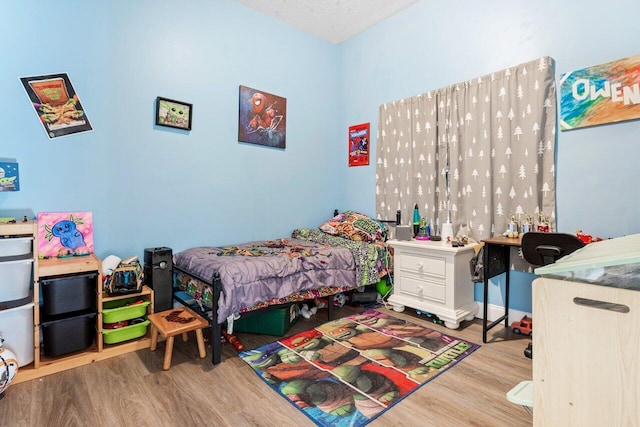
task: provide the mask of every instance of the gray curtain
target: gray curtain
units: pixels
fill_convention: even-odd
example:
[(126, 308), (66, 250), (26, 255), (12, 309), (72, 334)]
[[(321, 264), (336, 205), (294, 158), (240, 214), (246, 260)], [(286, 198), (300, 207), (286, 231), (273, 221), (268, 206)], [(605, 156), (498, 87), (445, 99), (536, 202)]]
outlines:
[[(421, 216), (426, 217), (438, 228), (449, 216), (456, 232), (462, 224), (467, 224), (472, 238), (480, 240), (505, 231), (512, 216), (521, 222), (529, 215), (537, 223), (540, 214), (555, 219), (555, 170), (556, 96), (554, 76), (554, 61), (548, 56), (468, 81), (379, 106), (376, 172), (376, 213), (379, 220), (394, 220), (397, 210), (401, 210), (403, 224), (411, 223), (414, 204), (418, 204)], [(445, 178), (448, 165), (450, 192), (447, 204)]]

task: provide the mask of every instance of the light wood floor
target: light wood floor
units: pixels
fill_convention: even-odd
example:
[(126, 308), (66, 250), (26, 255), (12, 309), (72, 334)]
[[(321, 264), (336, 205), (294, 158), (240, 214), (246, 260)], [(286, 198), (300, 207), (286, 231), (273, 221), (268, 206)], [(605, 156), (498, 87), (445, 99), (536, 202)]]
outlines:
[[(210, 363), (211, 349), (208, 345), (207, 359), (199, 359), (194, 335), (190, 335), (188, 344), (176, 338), (172, 366), (169, 371), (162, 371), (164, 342), (159, 343), (157, 351), (142, 350), (37, 379), (9, 386), (0, 402), (0, 426), (249, 426), (309, 426), (313, 424), (308, 418), (272, 390), (238, 356), (230, 345), (224, 344), (223, 362), (215, 367)], [(464, 322), (458, 330), (451, 330), (431, 323), (408, 308), (404, 313), (390, 313), (479, 344), (481, 348), (444, 373), (422, 387), (372, 422), (371, 426), (531, 426), (533, 420), (522, 407), (508, 402), (505, 394), (519, 382), (532, 377), (532, 362), (522, 354), (530, 339), (515, 334), (499, 326), (489, 332), (490, 342), (482, 345), (481, 321)], [(326, 321), (326, 309), (309, 319), (301, 318), (289, 333), (304, 331)], [(247, 349), (276, 340), (272, 335), (239, 334)], [(362, 309), (345, 306), (335, 311), (337, 317), (347, 315)]]

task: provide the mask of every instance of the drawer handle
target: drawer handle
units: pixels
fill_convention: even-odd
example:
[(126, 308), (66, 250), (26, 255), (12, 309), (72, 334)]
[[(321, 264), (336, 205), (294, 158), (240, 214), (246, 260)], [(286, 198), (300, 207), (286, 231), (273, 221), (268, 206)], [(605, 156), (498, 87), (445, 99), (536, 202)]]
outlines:
[(602, 309), (622, 313), (628, 313), (631, 309), (625, 305), (596, 300), (589, 299), (585, 298), (575, 297), (573, 300), (575, 304), (584, 306), (592, 308)]
[(418, 269), (422, 269), (423, 268), (423, 264), (422, 262), (418, 262), (417, 261), (416, 266)]

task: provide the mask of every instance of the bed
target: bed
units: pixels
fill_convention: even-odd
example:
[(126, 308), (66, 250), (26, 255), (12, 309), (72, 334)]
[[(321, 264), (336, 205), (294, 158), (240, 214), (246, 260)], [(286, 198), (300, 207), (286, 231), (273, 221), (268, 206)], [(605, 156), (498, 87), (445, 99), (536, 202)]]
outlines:
[(307, 228), (295, 229), (289, 237), (217, 247), (194, 247), (174, 254), (174, 298), (184, 304), (194, 307), (209, 319), (212, 327), (212, 341), (213, 345), (212, 364), (218, 364), (221, 360), (222, 325), (226, 323), (229, 331), (233, 329), (233, 321), (244, 315), (254, 314), (259, 310), (266, 310), (297, 302), (319, 298), (327, 298), (328, 316), (332, 317), (332, 297), (337, 294), (376, 283), (389, 272), (392, 264), (390, 255), (386, 246), (387, 230), (385, 225), (365, 215), (352, 211), (347, 211), (332, 218), (315, 229)]

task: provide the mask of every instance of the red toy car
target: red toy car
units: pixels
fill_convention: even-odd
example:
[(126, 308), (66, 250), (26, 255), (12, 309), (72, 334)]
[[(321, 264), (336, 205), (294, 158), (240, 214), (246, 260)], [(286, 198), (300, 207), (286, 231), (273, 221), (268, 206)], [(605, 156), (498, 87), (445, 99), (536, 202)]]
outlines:
[(513, 322), (510, 326), (514, 333), (530, 336), (532, 335), (532, 329), (533, 323), (532, 318), (525, 315), (520, 321)]

